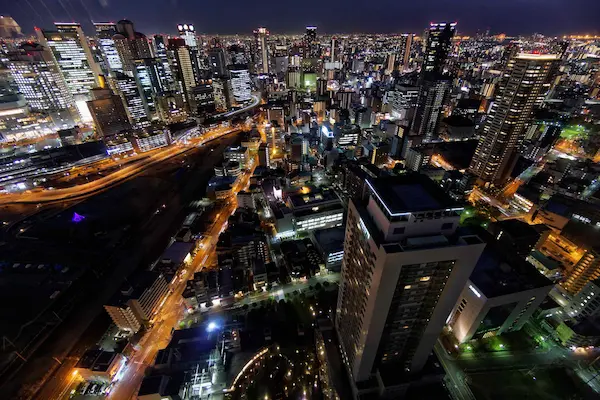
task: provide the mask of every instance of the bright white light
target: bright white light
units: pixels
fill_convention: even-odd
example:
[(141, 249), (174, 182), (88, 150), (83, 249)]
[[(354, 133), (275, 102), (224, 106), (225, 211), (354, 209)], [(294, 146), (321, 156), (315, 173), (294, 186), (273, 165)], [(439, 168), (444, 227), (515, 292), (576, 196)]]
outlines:
[(473, 285), (469, 285), (469, 289), (479, 298), (481, 297), (481, 294), (475, 289)]
[(210, 332), (215, 331), (213, 330), (217, 329), (218, 325), (214, 322), (210, 322), (207, 327), (207, 331)]

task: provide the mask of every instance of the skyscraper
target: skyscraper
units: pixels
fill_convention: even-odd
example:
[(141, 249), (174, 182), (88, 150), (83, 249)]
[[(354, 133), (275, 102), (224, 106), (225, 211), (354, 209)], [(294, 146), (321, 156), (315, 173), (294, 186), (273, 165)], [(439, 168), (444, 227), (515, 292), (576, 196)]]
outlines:
[(150, 115), (135, 78), (129, 76), (125, 74), (117, 72), (114, 80), (115, 84), (124, 103), (130, 123), (135, 128), (142, 128), (150, 125)]
[(134, 60), (149, 58), (153, 56), (148, 39), (144, 34), (135, 31), (133, 22), (126, 20), (121, 20), (116, 23), (117, 33), (113, 38), (116, 48), (122, 63), (122, 68), (124, 72), (132, 76), (134, 67)]
[(229, 67), (231, 90), (232, 96), (236, 103), (240, 104), (251, 100), (252, 96), (251, 89), (252, 91), (252, 85), (250, 75), (248, 70), (245, 65), (230, 65)]
[(197, 39), (195, 29), (192, 24), (180, 24), (177, 26), (179, 35), (184, 40), (186, 45), (193, 49), (197, 49), (198, 47)]
[(173, 66), (177, 68), (175, 72), (178, 81), (182, 83), (184, 94), (189, 105), (193, 103), (193, 97), (192, 92), (194, 87), (196, 86), (200, 79), (200, 73), (196, 51), (186, 46), (184, 40), (179, 38), (170, 38), (168, 48), (173, 55)]
[(315, 58), (319, 57), (320, 53), (319, 44), (317, 41), (317, 26), (306, 26), (306, 32), (304, 37), (304, 41), (306, 48), (306, 56), (310, 58)]
[(17, 51), (7, 53), (7, 66), (18, 88), (32, 111), (38, 111), (47, 113), (57, 122), (63, 120), (68, 125), (79, 119), (74, 99), (50, 50), (36, 43), (24, 42)]
[(456, 31), (456, 23), (443, 23), (431, 23), (427, 33), (427, 37), (424, 58), (421, 73), (422, 78), (427, 79), (431, 76), (435, 78), (443, 73), (445, 64), (452, 45), (452, 39)]
[[(451, 41), (456, 29), (456, 23), (431, 23), (428, 32), (423, 63), (421, 67), (420, 88), (416, 111), (412, 122), (408, 140), (414, 144), (431, 141), (437, 137), (441, 113), (448, 100), (451, 83), (450, 77), (443, 74), (444, 66), (451, 47)], [(408, 52), (410, 53), (410, 46)]]
[(449, 77), (439, 77), (438, 79), (430, 80), (423, 80), (420, 88), (416, 111), (412, 122), (411, 131), (411, 136), (418, 136), (421, 142), (428, 142), (437, 137), (439, 126), (444, 105), (447, 103), (451, 86), (451, 81)]
[(117, 95), (113, 94), (109, 88), (105, 87), (99, 87), (91, 90), (91, 94), (92, 100), (87, 102), (91, 114), (93, 118), (94, 124), (97, 131), (104, 139), (110, 140), (113, 136), (121, 133), (131, 128), (122, 99)]
[(559, 56), (543, 54), (527, 54), (521, 53), (509, 59), (500, 82), (496, 98), (485, 121), (481, 137), (470, 166), (470, 171), (477, 176), (480, 182), (503, 183), (508, 177), (516, 161), (517, 147), (523, 140), (528, 127), (533, 119), (533, 112), (535, 108), (541, 106), (546, 94), (549, 90), (559, 62)]
[(406, 68), (410, 64), (411, 50), (414, 34), (408, 33), (410, 34), (402, 34), (400, 38), (398, 57), (397, 58), (402, 68)]
[(95, 62), (86, 38), (80, 24), (76, 23), (55, 23), (56, 31), (35, 30), (41, 45), (51, 50), (65, 80), (70, 93), (77, 99), (81, 95), (87, 100), (90, 89), (97, 86), (97, 78), (101, 72), (98, 66)]
[(224, 76), (227, 74), (227, 70), (226, 66), (227, 66), (224, 49), (221, 47), (214, 47), (210, 49), (209, 48), (208, 53), (209, 65), (211, 70), (212, 76)]
[(477, 236), (466, 234), (458, 228), (462, 208), (453, 202), (434, 182), (419, 173), (396, 177), (365, 179), (370, 194), (366, 207), (352, 199), (349, 205), (342, 270), (335, 323), (340, 343), (343, 362), (352, 378), (355, 397), (365, 390), (394, 391), (402, 388), (398, 381), (407, 381), (422, 370), (445, 323), (485, 245)]
[(255, 67), (258, 74), (269, 74), (270, 57), (267, 40), (269, 33), (267, 29), (263, 27), (261, 27), (254, 31), (255, 39), (255, 53), (253, 53), (253, 57), (255, 57)]
[(117, 32), (116, 28), (116, 24), (109, 22), (107, 23), (94, 23), (94, 25), (98, 39), (98, 44), (102, 53), (104, 61), (105, 73), (111, 73), (114, 71), (122, 72), (123, 68), (122, 63), (113, 38)]

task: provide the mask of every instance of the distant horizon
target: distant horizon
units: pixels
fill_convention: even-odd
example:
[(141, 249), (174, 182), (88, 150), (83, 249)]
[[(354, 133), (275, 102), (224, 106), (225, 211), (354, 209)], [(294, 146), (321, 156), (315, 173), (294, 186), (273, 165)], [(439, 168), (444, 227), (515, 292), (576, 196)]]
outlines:
[[(30, 32), (25, 31), (21, 25), (20, 26), (25, 36), (35, 36), (35, 28), (39, 28), (43, 30), (52, 30), (56, 24), (65, 23), (63, 24), (76, 23), (81, 25), (86, 34), (90, 35), (94, 33), (93, 24), (116, 23), (121, 20), (131, 20), (134, 24), (135, 30), (147, 36), (156, 35), (164, 35), (179, 36), (175, 28), (179, 24), (189, 23), (184, 21), (175, 24), (173, 31), (167, 32), (152, 30), (147, 32), (139, 29), (135, 21), (130, 18), (122, 18), (115, 20), (96, 20), (87, 22), (60, 20), (55, 21), (48, 25), (42, 26), (35, 25)], [(316, 25), (318, 34), (327, 36), (336, 35), (392, 35), (413, 34), (417, 36), (421, 36), (428, 27), (425, 27), (419, 31), (399, 31), (381, 32), (351, 31), (329, 32), (323, 31)], [(545, 37), (553, 37), (558, 38), (568, 36), (588, 36), (600, 38), (600, 32), (577, 32), (557, 34), (547, 34), (536, 32), (516, 34), (512, 34), (508, 32), (497, 32), (490, 30), (489, 37), (504, 35), (508, 37), (526, 37), (539, 34)], [(252, 36), (254, 31), (246, 32), (221, 33), (209, 32), (204, 32), (196, 30), (197, 36)], [(304, 35), (306, 26), (303, 30), (295, 32), (279, 32), (270, 30), (267, 26), (260, 26), (255, 27), (266, 27), (270, 35), (299, 36)], [(484, 33), (488, 30), (478, 31), (473, 33), (469, 32), (462, 32), (460, 29), (460, 24), (457, 24), (457, 36), (467, 36), (472, 37)], [(12, 17), (11, 15), (3, 14), (3, 16)], [(18, 24), (19, 20), (14, 19)], [(190, 23), (195, 26), (194, 22)]]
[(509, 0), (488, 3), (477, 0), (462, 0), (452, 3), (445, 0), (422, 0), (417, 3), (394, 0), (382, 0), (368, 4), (354, 0), (323, 2), (319, 0), (306, 0), (296, 3), (289, 1), (285, 4), (275, 0), (263, 0), (260, 4), (241, 0), (230, 0), (226, 3), (211, 3), (199, 5), (195, 0), (31, 0), (10, 2), (6, 1), (0, 11), (13, 17), (26, 34), (33, 34), (33, 26), (50, 29), (54, 21), (76, 21), (82, 24), (86, 33), (92, 34), (91, 21), (116, 21), (127, 18), (134, 22), (137, 31), (148, 34), (161, 32), (175, 34), (178, 23), (192, 23), (200, 34), (213, 35), (250, 35), (255, 28), (263, 25), (274, 34), (288, 35), (301, 34), (305, 26), (317, 26), (321, 34), (379, 34), (412, 33), (421, 34), (431, 21), (457, 21), (459, 34), (473, 36), (488, 29), (495, 34), (505, 33), (510, 36), (525, 36), (537, 33), (549, 36), (600, 34), (600, 26), (596, 20), (600, 12), (600, 0)]

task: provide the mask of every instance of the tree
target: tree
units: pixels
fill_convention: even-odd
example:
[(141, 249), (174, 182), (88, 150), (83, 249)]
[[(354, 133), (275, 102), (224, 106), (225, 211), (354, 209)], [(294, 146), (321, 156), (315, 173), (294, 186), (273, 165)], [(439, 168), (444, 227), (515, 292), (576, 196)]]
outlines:
[(325, 281), (324, 283), (323, 281), (323, 286), (326, 288), (330, 286), (330, 282), (329, 281)]

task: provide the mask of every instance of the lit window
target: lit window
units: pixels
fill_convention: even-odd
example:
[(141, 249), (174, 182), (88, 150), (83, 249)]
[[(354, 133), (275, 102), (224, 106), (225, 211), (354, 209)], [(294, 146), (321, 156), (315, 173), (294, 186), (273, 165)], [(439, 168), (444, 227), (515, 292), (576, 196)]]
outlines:
[(421, 277), (420, 280), (421, 282), (425, 282), (430, 280), (430, 277), (428, 276), (424, 277)]

